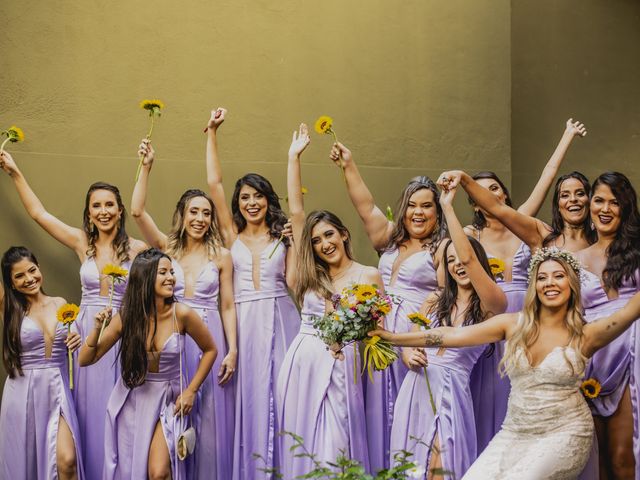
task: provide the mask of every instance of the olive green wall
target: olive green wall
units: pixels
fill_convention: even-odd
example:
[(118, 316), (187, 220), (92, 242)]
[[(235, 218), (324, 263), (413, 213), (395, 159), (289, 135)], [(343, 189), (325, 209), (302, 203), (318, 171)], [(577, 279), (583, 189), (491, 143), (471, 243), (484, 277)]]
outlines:
[[(574, 142), (562, 168), (563, 173), (579, 170), (592, 180), (605, 170), (618, 170), (629, 176), (636, 188), (640, 188), (640, 59), (640, 0), (584, 0), (579, 2), (547, 0), (513, 0), (511, 10), (511, 146), (513, 195), (516, 205), (524, 201), (537, 180), (541, 170), (561, 135), (567, 118), (581, 119), (588, 127), (588, 136)], [(550, 219), (550, 195), (540, 217)]]

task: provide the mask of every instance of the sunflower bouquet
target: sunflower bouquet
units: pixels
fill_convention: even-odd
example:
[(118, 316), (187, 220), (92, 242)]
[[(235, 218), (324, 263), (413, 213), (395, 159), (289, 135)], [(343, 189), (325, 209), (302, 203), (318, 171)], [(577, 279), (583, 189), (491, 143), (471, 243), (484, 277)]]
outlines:
[[(57, 311), (57, 320), (61, 323), (66, 326), (69, 333), (71, 330), (71, 326), (76, 319), (78, 315), (79, 311), (79, 307), (75, 304), (63, 304)], [(72, 351), (68, 348), (69, 378), (69, 386), (72, 391), (74, 387), (73, 374), (73, 357)]]
[[(431, 329), (431, 320), (420, 312), (415, 312), (408, 315), (410, 322), (426, 330)], [(428, 375), (427, 370), (427, 366), (424, 366), (423, 369), (428, 390), (430, 403), (433, 411), (434, 416), (436, 413), (436, 408)]]
[[(332, 296), (331, 301), (334, 310), (321, 317), (315, 317), (314, 323), (318, 336), (328, 345), (338, 345), (342, 347), (358, 341), (363, 341), (365, 345), (362, 372), (366, 369), (373, 383), (373, 369), (379, 371), (385, 369), (398, 358), (395, 349), (386, 341), (377, 336), (368, 337), (368, 332), (378, 328), (381, 321), (390, 311), (392, 302), (391, 297), (381, 292), (376, 285), (368, 284), (352, 284), (340, 293)], [(357, 377), (357, 364), (354, 356), (354, 382)]]

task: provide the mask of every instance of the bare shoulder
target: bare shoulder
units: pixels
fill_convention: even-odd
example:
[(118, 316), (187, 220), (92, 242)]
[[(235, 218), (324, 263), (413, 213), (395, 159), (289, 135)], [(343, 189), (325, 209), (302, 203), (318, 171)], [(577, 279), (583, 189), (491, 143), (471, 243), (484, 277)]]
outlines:
[(232, 265), (232, 260), (231, 251), (224, 247), (219, 247), (214, 261), (219, 268), (227, 267)]
[(145, 250), (149, 248), (147, 244), (141, 240), (130, 237), (129, 240), (130, 251), (130, 255), (131, 259), (135, 258), (138, 254)]
[(383, 286), (383, 281), (379, 271), (376, 267), (362, 265), (362, 271), (360, 276), (361, 282), (375, 284), (379, 286)]
[(468, 225), (463, 228), (463, 229), (465, 233), (466, 234), (475, 238), (477, 237), (477, 229), (472, 225)]
[(66, 304), (68, 303), (66, 299), (62, 297), (50, 297), (49, 296), (50, 300), (55, 307), (56, 309), (61, 307), (61, 306)]

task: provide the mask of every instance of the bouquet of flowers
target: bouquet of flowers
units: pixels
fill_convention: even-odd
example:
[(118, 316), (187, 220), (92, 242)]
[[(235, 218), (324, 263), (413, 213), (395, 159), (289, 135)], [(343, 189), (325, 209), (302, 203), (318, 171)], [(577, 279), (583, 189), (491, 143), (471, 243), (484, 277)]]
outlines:
[[(364, 352), (364, 361), (362, 373), (366, 367), (370, 378), (373, 383), (373, 370), (384, 370), (396, 360), (397, 354), (391, 344), (377, 336), (368, 337), (368, 332), (378, 328), (381, 321), (391, 310), (391, 297), (382, 293), (376, 285), (366, 284), (353, 284), (345, 289), (339, 294), (334, 294), (331, 300), (334, 310), (321, 317), (316, 317), (314, 324), (320, 338), (329, 345), (338, 345), (342, 347), (358, 341), (363, 341), (365, 345)], [(357, 377), (357, 364), (354, 356), (354, 382)]]

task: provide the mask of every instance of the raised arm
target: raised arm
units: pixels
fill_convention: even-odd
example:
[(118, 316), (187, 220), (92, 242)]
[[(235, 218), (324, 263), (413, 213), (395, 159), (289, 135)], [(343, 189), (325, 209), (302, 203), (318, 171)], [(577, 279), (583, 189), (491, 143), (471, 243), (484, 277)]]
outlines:
[(537, 248), (541, 247), (545, 238), (550, 232), (544, 223), (535, 218), (523, 214), (502, 202), (487, 189), (482, 186), (466, 173), (462, 171), (448, 171), (441, 174), (436, 183), (444, 190), (456, 188), (459, 184), (463, 188), (476, 204), (496, 218), (534, 251)]
[(62, 244), (75, 251), (79, 258), (83, 261), (87, 248), (87, 240), (84, 231), (78, 228), (72, 227), (66, 224), (59, 219), (48, 212), (31, 188), (22, 173), (17, 166), (9, 152), (3, 151), (0, 154), (0, 167), (10, 176), (13, 181), (20, 198), (29, 216), (39, 224), (45, 231)]
[(143, 159), (141, 171), (133, 191), (131, 205), (131, 214), (147, 242), (152, 246), (161, 250), (166, 250), (167, 244), (167, 236), (160, 231), (150, 214), (145, 209), (147, 193), (148, 181), (155, 156), (155, 152), (149, 140), (145, 138), (140, 145), (138, 153)]
[[(122, 322), (119, 313), (111, 320), (112, 311), (111, 308), (107, 307), (96, 314), (94, 321), (94, 327), (85, 338), (85, 342), (82, 345), (79, 354), (79, 362), (80, 366), (86, 366), (94, 364), (102, 358), (115, 344), (121, 336), (122, 332)], [(99, 333), (104, 322), (108, 322), (99, 343), (98, 341)]]
[(516, 322), (516, 314), (507, 313), (495, 316), (481, 323), (463, 327), (440, 327), (418, 332), (396, 333), (385, 330), (374, 330), (367, 335), (372, 336), (377, 335), (395, 345), (409, 347), (443, 347), (448, 348), (465, 347), (493, 343), (505, 339), (510, 333)]
[[(453, 201), (457, 188), (451, 188), (442, 192), (440, 196), (440, 202), (449, 230), (449, 234), (455, 248), (458, 258), (462, 265), (480, 299), (483, 311), (493, 316), (504, 312), (507, 307), (507, 298), (503, 291), (490, 276), (481, 265), (467, 236), (455, 213), (453, 206)], [(445, 258), (445, 263), (449, 264), (449, 258)]]
[(219, 273), (220, 297), (220, 311), (227, 347), (227, 353), (225, 357), (222, 361), (218, 375), (220, 386), (225, 384), (232, 378), (237, 366), (237, 338), (236, 315), (233, 288), (233, 265), (230, 252), (226, 249), (221, 252), (218, 264)]
[(237, 236), (234, 226), (232, 213), (226, 201), (222, 180), (222, 170), (218, 153), (217, 136), (217, 132), (220, 126), (224, 122), (227, 110), (223, 108), (218, 108), (215, 110), (211, 111), (211, 117), (208, 124), (207, 132), (206, 163), (207, 181), (209, 188), (209, 192), (216, 209), (218, 224), (226, 247), (230, 248)]
[(634, 295), (625, 305), (622, 309), (618, 310), (612, 315), (598, 319), (584, 326), (585, 341), (582, 347), (583, 354), (587, 357), (591, 357), (596, 351), (610, 343), (624, 332), (636, 320), (640, 317), (640, 292)]
[[(363, 223), (368, 236), (375, 250), (380, 251), (384, 249), (390, 237), (394, 227), (393, 222), (389, 221), (384, 212), (376, 206), (372, 195), (361, 176), (357, 167), (354, 161), (350, 150), (340, 143), (333, 144), (330, 157), (338, 166), (342, 162), (346, 179), (348, 193), (354, 206)], [(402, 219), (397, 219), (397, 221), (402, 221)]]
[(292, 140), (288, 154), (287, 183), (287, 191), (291, 226), (293, 231), (293, 245), (289, 250), (287, 260), (287, 267), (286, 278), (289, 288), (293, 288), (297, 279), (296, 271), (297, 271), (296, 245), (300, 245), (300, 243), (305, 221), (305, 217), (301, 178), (300, 157), (310, 142), (307, 125), (301, 124), (298, 131), (293, 131)]
[(581, 123), (570, 118), (566, 123), (566, 127), (558, 145), (547, 163), (539, 179), (529, 197), (517, 210), (521, 213), (533, 217), (537, 214), (544, 201), (562, 163), (572, 141), (575, 136), (584, 137), (587, 133), (585, 126)]

